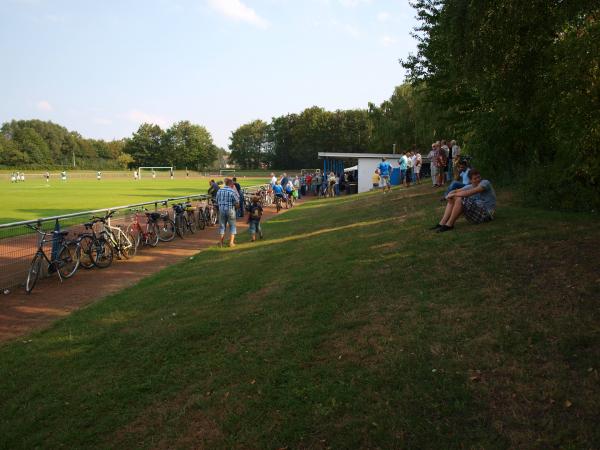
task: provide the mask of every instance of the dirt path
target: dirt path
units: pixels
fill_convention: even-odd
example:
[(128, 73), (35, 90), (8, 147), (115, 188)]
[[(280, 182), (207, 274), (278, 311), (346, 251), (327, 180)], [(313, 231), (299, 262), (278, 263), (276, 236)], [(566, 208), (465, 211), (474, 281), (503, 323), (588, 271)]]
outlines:
[[(68, 315), (73, 311), (132, 285), (145, 277), (153, 274), (170, 265), (193, 255), (205, 248), (215, 245), (218, 239), (218, 227), (210, 227), (202, 231), (198, 231), (192, 236), (186, 235), (184, 240), (176, 237), (174, 241), (167, 243), (161, 243), (155, 248), (141, 247), (135, 258), (129, 261), (114, 260), (113, 265), (106, 269), (79, 270), (72, 279), (65, 280), (61, 285), (56, 276), (40, 280), (31, 295), (27, 295), (22, 287), (14, 289), (10, 295), (0, 296), (0, 342), (16, 338), (35, 330), (44, 328), (57, 319)], [(276, 215), (274, 208), (265, 208), (263, 220), (267, 220)], [(238, 233), (241, 234), (247, 230), (246, 220), (238, 220)]]

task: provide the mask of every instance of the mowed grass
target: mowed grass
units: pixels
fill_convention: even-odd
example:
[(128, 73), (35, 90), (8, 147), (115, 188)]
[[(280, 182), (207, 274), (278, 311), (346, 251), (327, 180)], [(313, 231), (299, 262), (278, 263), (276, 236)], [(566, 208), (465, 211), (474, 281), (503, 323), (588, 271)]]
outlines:
[(501, 193), (497, 221), (476, 227), (461, 221), (454, 232), (437, 234), (427, 230), (440, 216), (439, 194), (424, 186), (414, 189), (310, 202), (263, 225), (266, 239), (252, 245), (244, 235), (237, 249), (210, 249), (60, 321), (49, 329), (0, 346), (0, 441), (3, 448), (442, 448), (599, 448), (600, 387), (599, 238), (598, 217), (523, 208)]
[[(207, 193), (209, 178), (194, 177), (189, 179), (178, 177), (173, 180), (165, 177), (152, 179), (148, 176), (136, 182), (132, 179), (110, 178), (106, 177), (98, 182), (91, 174), (87, 179), (72, 178), (65, 182), (53, 178), (48, 184), (43, 180), (32, 178), (23, 183), (5, 183), (2, 188), (1, 198), (2, 206), (1, 223), (33, 219), (115, 206), (120, 206), (194, 194)], [(268, 182), (266, 178), (239, 177), (238, 181), (244, 187)]]

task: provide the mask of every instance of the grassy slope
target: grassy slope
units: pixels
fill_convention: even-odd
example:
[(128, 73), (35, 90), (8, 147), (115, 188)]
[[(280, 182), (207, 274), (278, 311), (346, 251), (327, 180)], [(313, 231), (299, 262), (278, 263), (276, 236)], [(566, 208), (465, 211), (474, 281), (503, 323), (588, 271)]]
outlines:
[(49, 329), (0, 348), (0, 435), (5, 448), (59, 447), (258, 448), (399, 448), (550, 448), (597, 448), (600, 443), (598, 363), (600, 358), (597, 266), (600, 236), (597, 218), (520, 208), (504, 195), (497, 221), (479, 227), (461, 222), (455, 232), (439, 235), (426, 230), (440, 214), (438, 196), (425, 187), (384, 197), (380, 194), (311, 202), (265, 225), (266, 240), (234, 249), (211, 249), (96, 305), (77, 312)]
[[(33, 179), (24, 183), (7, 183), (2, 186), (2, 213), (0, 219), (0, 223), (32, 219), (113, 206), (119, 206), (192, 194), (207, 193), (209, 178), (194, 178), (190, 179), (180, 178), (173, 180), (166, 178), (154, 180), (150, 179), (143, 179), (137, 182), (131, 179), (114, 179), (107, 178), (100, 181), (89, 179), (71, 179), (65, 183), (53, 179), (47, 186), (44, 180)], [(239, 182), (243, 186), (260, 184), (265, 182), (266, 178), (239, 178)]]

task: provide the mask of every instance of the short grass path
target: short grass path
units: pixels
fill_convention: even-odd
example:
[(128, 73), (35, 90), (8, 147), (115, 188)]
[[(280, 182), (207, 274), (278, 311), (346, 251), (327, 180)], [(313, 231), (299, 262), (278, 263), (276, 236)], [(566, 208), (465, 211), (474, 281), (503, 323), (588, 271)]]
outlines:
[(416, 448), (421, 449), (600, 448), (600, 385), (599, 381), (600, 341), (600, 229), (597, 216), (563, 213), (524, 208), (500, 190), (497, 221), (476, 227), (461, 221), (453, 232), (438, 234), (427, 230), (441, 216), (440, 192), (423, 185), (384, 196), (378, 193), (311, 202), (265, 223), (266, 240), (256, 244), (242, 243), (235, 251), (211, 248), (59, 321), (46, 330), (0, 346), (0, 434), (4, 448), (300, 448)]

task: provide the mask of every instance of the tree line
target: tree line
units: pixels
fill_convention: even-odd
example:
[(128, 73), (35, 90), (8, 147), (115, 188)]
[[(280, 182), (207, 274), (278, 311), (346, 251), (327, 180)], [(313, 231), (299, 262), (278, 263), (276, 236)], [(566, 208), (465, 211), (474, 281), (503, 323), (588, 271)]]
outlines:
[(126, 167), (132, 160), (130, 156), (124, 152), (125, 142), (121, 140), (107, 141), (83, 138), (79, 133), (67, 129), (55, 123), (37, 120), (15, 120), (4, 123), (0, 129), (0, 165), (5, 167), (30, 168), (73, 167), (73, 161), (76, 167), (84, 169), (114, 169)]
[(103, 169), (121, 169), (142, 166), (171, 166), (196, 170), (221, 167), (224, 151), (215, 146), (209, 132), (202, 126), (193, 124), (188, 121), (181, 121), (164, 131), (157, 125), (144, 123), (130, 138), (110, 141), (83, 138), (80, 134), (50, 121), (32, 120), (14, 120), (3, 124), (0, 130), (0, 166), (11, 168), (24, 168), (45, 169), (54, 168)]

